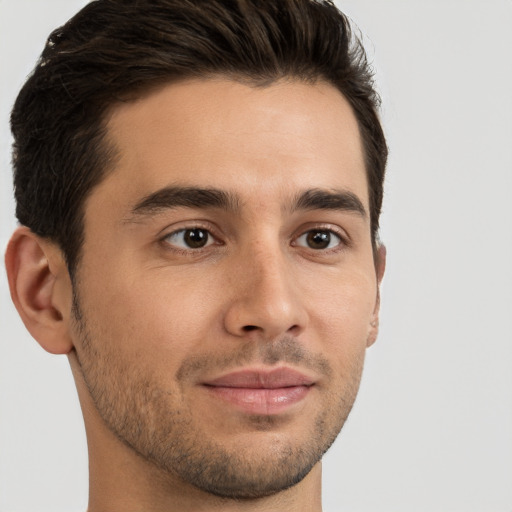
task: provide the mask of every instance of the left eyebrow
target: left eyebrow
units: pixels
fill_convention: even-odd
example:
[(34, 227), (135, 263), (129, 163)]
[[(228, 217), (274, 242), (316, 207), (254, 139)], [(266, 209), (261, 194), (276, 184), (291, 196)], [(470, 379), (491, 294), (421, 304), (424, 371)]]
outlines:
[(364, 218), (368, 216), (361, 200), (352, 192), (344, 190), (335, 190), (311, 189), (304, 192), (297, 197), (293, 204), (292, 210), (336, 210), (355, 213)]

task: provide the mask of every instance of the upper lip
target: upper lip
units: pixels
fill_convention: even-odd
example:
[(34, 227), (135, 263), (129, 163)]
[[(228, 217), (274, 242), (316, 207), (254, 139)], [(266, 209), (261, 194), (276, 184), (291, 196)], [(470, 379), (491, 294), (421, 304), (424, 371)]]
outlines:
[(277, 369), (267, 370), (259, 370), (245, 369), (225, 374), (211, 380), (206, 381), (202, 384), (209, 386), (216, 387), (250, 388), (251, 389), (273, 389), (300, 386), (312, 386), (315, 380), (298, 371), (287, 367), (282, 367)]

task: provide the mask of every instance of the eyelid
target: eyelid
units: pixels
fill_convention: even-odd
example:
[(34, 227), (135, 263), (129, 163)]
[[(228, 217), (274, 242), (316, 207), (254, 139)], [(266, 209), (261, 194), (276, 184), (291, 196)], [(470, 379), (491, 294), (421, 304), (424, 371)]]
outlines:
[[(306, 231), (306, 232), (296, 238), (296, 243), (303, 238), (307, 238), (311, 232), (326, 232), (330, 234), (331, 238), (327, 247), (315, 249), (314, 247), (308, 247), (307, 242), (303, 244), (301, 243), (297, 243), (298, 246), (315, 250), (316, 251), (327, 251), (336, 247), (343, 243), (342, 238), (332, 231), (324, 230), (313, 230)], [(335, 243), (335, 247), (329, 247), (331, 243)]]
[[(172, 226), (168, 226), (161, 231), (158, 237), (159, 242), (168, 250), (183, 253), (198, 253), (209, 248), (213, 245), (224, 245), (218, 233), (218, 229), (208, 221), (196, 220), (187, 220)], [(208, 242), (206, 246), (198, 248), (193, 248), (181, 247), (171, 243), (168, 241), (170, 237), (179, 233), (196, 229), (205, 230), (211, 238), (213, 242)]]
[[(351, 240), (346, 231), (335, 225), (322, 223), (318, 224), (313, 223), (302, 227), (299, 231), (297, 235), (293, 238), (292, 245), (296, 245), (295, 241), (313, 231), (323, 231), (330, 232), (338, 238), (340, 242), (336, 247), (325, 249), (317, 249), (309, 248), (311, 250), (319, 253), (333, 251), (335, 252), (351, 246)], [(299, 246), (307, 249), (309, 249), (306, 246)]]
[[(182, 250), (188, 250), (197, 251), (206, 248), (216, 242), (212, 234), (207, 230), (203, 228), (199, 228), (186, 228), (180, 229), (170, 233), (166, 236), (164, 240), (170, 245), (179, 247)], [(170, 242), (171, 239), (177, 237), (181, 234), (186, 235), (184, 234), (190, 231), (194, 231), (195, 230), (199, 230), (203, 231), (207, 233), (207, 237), (206, 242), (204, 246), (196, 247), (187, 247), (183, 242), (183, 246), (179, 244), (179, 240), (174, 240), (174, 244)]]

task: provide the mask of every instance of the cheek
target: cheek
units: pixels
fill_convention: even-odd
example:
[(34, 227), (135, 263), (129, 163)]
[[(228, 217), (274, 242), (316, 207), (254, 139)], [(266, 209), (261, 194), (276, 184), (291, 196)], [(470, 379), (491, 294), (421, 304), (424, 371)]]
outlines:
[(369, 272), (348, 272), (329, 279), (321, 294), (319, 287), (310, 289), (309, 312), (312, 331), (318, 336), (321, 343), (329, 353), (338, 354), (342, 358), (353, 358), (365, 350), (369, 330), (376, 304), (377, 291), (376, 278)]
[(216, 302), (205, 289), (191, 279), (180, 279), (164, 271), (150, 271), (137, 275), (124, 272), (110, 273), (100, 287), (101, 280), (84, 288), (80, 298), (84, 308), (84, 313), (96, 338), (113, 346), (120, 345), (126, 358), (151, 361), (156, 365), (161, 361), (168, 365), (174, 362), (178, 365), (180, 360), (205, 342), (217, 319), (213, 306)]

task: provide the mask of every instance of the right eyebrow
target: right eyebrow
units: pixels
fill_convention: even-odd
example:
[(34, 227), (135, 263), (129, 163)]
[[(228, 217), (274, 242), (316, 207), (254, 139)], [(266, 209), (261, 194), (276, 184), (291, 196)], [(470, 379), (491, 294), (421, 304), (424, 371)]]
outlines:
[(156, 214), (166, 210), (181, 207), (203, 209), (213, 208), (236, 212), (240, 210), (240, 202), (238, 197), (225, 191), (213, 188), (183, 187), (165, 187), (144, 197), (138, 202), (133, 207), (127, 221), (136, 221), (137, 219)]

